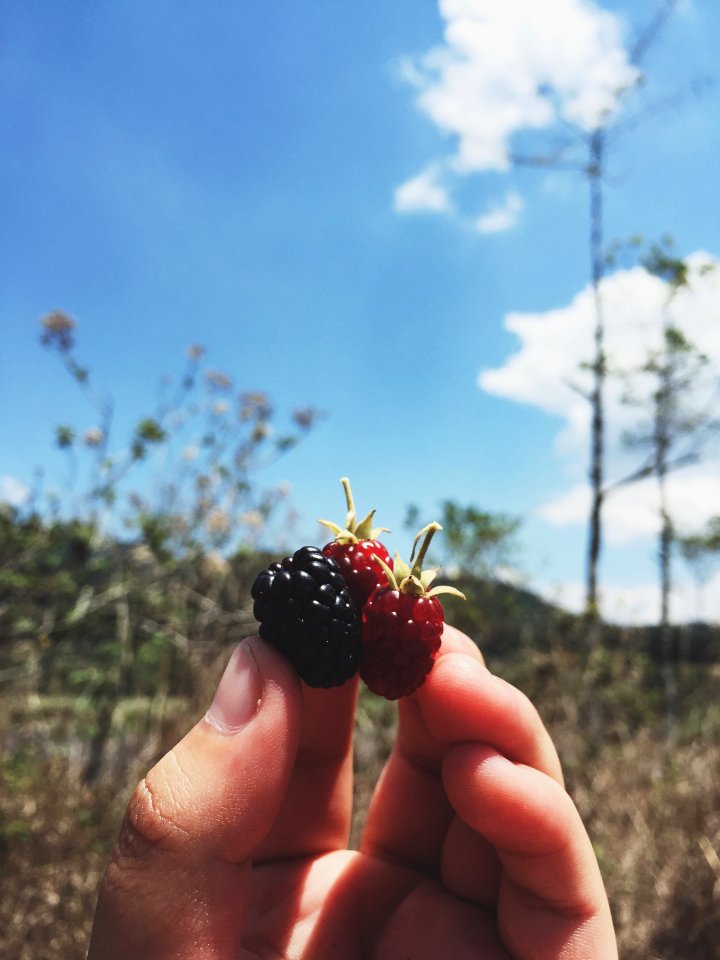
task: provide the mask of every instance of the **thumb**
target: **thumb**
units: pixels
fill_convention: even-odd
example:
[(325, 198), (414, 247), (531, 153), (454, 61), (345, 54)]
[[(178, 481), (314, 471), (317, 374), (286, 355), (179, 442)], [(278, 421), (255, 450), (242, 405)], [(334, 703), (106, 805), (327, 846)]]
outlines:
[(192, 960), (234, 960), (239, 949), (250, 878), (250, 858), (269, 831), (281, 805), (297, 751), (301, 701), (300, 683), (287, 662), (263, 641), (255, 637), (238, 645), (231, 657), (208, 713), (147, 775), (132, 795), (116, 846), (102, 882), (88, 960), (112, 960), (116, 958)]

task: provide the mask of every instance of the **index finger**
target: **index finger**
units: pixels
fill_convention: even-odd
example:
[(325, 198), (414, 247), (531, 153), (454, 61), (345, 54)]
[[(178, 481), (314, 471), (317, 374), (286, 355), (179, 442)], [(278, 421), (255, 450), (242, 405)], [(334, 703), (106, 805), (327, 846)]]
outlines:
[[(454, 816), (442, 783), (441, 764), (444, 748), (429, 730), (416, 694), (398, 701), (399, 722), (396, 742), (373, 795), (360, 845), (361, 852), (439, 875), (442, 846), (449, 826)], [(433, 668), (433, 673), (445, 657), (461, 653), (481, 665), (482, 656), (476, 644), (462, 632), (446, 624), (443, 632), (440, 658)]]
[(289, 784), (279, 813), (270, 832), (254, 857), (255, 863), (317, 855), (346, 847), (351, 826), (353, 769), (352, 762), (352, 742), (358, 681), (355, 677), (337, 688), (315, 689), (302, 684), (302, 701), (299, 745)]

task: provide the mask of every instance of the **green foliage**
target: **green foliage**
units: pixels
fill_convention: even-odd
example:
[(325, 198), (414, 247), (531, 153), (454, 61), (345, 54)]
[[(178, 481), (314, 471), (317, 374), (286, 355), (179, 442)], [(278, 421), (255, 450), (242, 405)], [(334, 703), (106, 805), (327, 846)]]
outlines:
[(673, 241), (671, 237), (665, 237), (658, 243), (653, 243), (650, 247), (642, 256), (640, 261), (642, 265), (648, 272), (664, 281), (675, 291), (688, 284), (688, 267), (685, 261), (673, 254)]
[(29, 747), (25, 746), (10, 752), (4, 757), (0, 771), (4, 786), (10, 791), (18, 791), (27, 787), (31, 779), (34, 763), (33, 754)]
[(71, 426), (65, 425), (56, 426), (55, 435), (56, 445), (61, 449), (66, 449), (72, 446), (75, 440), (76, 436), (75, 430)]
[[(440, 504), (439, 520), (443, 530), (432, 545), (441, 548), (444, 566), (458, 568), (461, 572), (477, 576), (490, 576), (502, 565), (512, 561), (516, 547), (516, 536), (520, 526), (520, 520), (500, 513), (491, 513), (483, 511), (473, 505), (464, 506), (450, 500), (445, 500)], [(415, 505), (409, 505), (404, 525), (413, 530), (427, 524), (420, 521), (420, 509)]]
[(683, 537), (681, 541), (683, 552), (687, 559), (692, 560), (699, 556), (714, 554), (720, 554), (720, 514), (709, 520), (704, 531), (698, 534)]
[[(206, 708), (233, 643), (254, 628), (248, 602), (250, 583), (269, 558), (246, 545), (227, 561), (208, 565), (208, 554), (190, 564), (169, 554), (164, 561), (147, 546), (100, 539), (91, 524), (52, 522), (6, 510), (0, 513), (0, 571), (14, 570), (0, 593), (0, 738), (4, 749), (0, 772), (0, 944), (5, 954), (19, 957), (19, 944), (30, 944), (34, 957), (83, 957), (99, 880), (131, 789), (159, 755), (169, 749)], [(673, 933), (676, 896), (670, 890), (659, 908), (655, 887), (648, 894), (646, 876), (670, 871), (685, 892), (681, 902), (683, 922), (707, 933), (712, 927), (712, 894), (698, 865), (698, 835), (720, 840), (717, 784), (707, 771), (717, 768), (717, 743), (720, 736), (720, 674), (714, 664), (720, 652), (718, 631), (677, 636), (675, 650), (689, 655), (677, 665), (680, 713), (675, 755), (668, 754), (663, 723), (658, 633), (605, 627), (598, 648), (585, 655), (584, 623), (525, 591), (463, 572), (453, 580), (469, 597), (465, 602), (443, 599), (448, 619), (476, 638), (493, 672), (518, 685), (535, 702), (561, 753), (568, 784), (599, 849), (613, 902), (631, 915), (618, 926), (629, 958), (648, 956), (651, 944), (664, 942), (662, 957), (680, 960), (684, 945)], [(356, 716), (354, 764), (356, 813), (354, 837), (395, 736), (398, 706), (361, 689)], [(634, 817), (647, 826), (641, 836), (627, 827)], [(37, 893), (37, 909), (29, 922), (27, 897)]]
[(720, 562), (720, 514), (709, 520), (704, 530), (694, 534), (678, 535), (677, 542), (682, 557), (689, 567), (698, 583), (703, 583), (710, 575)]
[[(254, 629), (248, 594), (255, 575), (269, 560), (250, 531), (264, 532), (283, 499), (278, 491), (259, 489), (254, 471), (300, 439), (317, 421), (313, 409), (292, 412), (290, 429), (278, 429), (273, 404), (263, 392), (237, 391), (229, 374), (201, 368), (202, 348), (190, 348), (186, 370), (168, 386), (158, 409), (135, 419), (130, 436), (115, 438), (112, 401), (96, 392), (89, 370), (74, 357), (76, 324), (57, 313), (45, 319), (43, 343), (56, 352), (97, 416), (96, 428), (64, 425), (62, 446), (73, 464), (85, 464), (81, 497), (36, 495), (23, 510), (0, 505), (0, 895), (0, 947), (9, 956), (84, 957), (97, 888), (128, 794), (139, 777), (203, 714), (232, 644)], [(519, 685), (535, 701), (559, 748), (571, 789), (600, 852), (628, 958), (661, 954), (669, 960), (687, 955), (686, 929), (697, 938), (718, 942), (710, 872), (697, 869), (699, 836), (715, 850), (720, 839), (717, 781), (707, 772), (717, 767), (720, 638), (717, 631), (678, 632), (671, 637), (680, 704), (676, 756), (668, 756), (663, 719), (661, 653), (658, 632), (602, 627), (598, 644), (588, 656), (584, 621), (496, 578), (498, 567), (512, 561), (519, 520), (446, 501), (440, 505), (444, 559), (468, 601), (444, 598), (447, 619), (476, 639), (494, 672)], [(395, 735), (397, 707), (360, 689), (354, 754), (357, 815), (361, 818)], [(720, 519), (687, 549), (718, 551)], [(170, 467), (152, 490), (148, 480), (158, 453)], [(644, 825), (641, 843), (633, 844), (632, 817)], [(412, 507), (408, 514), (413, 530), (425, 525)], [(115, 527), (102, 529), (99, 518), (110, 510)], [(662, 874), (664, 885), (647, 885), (647, 877)], [(671, 331), (669, 346), (685, 349)]]
[(28, 842), (31, 838), (31, 833), (29, 825), (25, 821), (19, 820), (14, 820), (0, 827), (0, 842), (4, 841), (13, 841)]

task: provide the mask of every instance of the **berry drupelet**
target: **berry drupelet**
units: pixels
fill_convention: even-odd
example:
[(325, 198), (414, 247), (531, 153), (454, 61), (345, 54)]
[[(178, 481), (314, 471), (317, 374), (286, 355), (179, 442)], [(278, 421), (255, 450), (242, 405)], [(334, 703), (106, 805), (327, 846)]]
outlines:
[(446, 593), (465, 598), (456, 588), (441, 586), (428, 590), (437, 570), (422, 571), (422, 563), (434, 533), (442, 528), (434, 522), (422, 530), (416, 538), (413, 553), (420, 539), (425, 537), (412, 569), (396, 555), (393, 571), (386, 567), (386, 582), (373, 591), (362, 611), (364, 656), (360, 671), (361, 677), (372, 692), (391, 700), (409, 695), (421, 685), (432, 668), (440, 647), (444, 621), (443, 608), (436, 595)]
[(393, 562), (386, 548), (377, 538), (383, 532), (387, 532), (387, 528), (373, 528), (372, 523), (375, 511), (371, 511), (363, 520), (357, 522), (354, 502), (349, 480), (344, 476), (340, 481), (344, 488), (348, 510), (344, 528), (330, 521), (324, 520), (317, 521), (333, 531), (336, 538), (323, 547), (323, 554), (334, 559), (337, 563), (344, 578), (350, 595), (359, 612), (376, 586), (387, 583), (382, 563), (392, 570)]
[(317, 547), (304, 546), (291, 556), (272, 563), (256, 577), (251, 592), (254, 602), (253, 614), (260, 623), (259, 634), (287, 657), (308, 686), (326, 688), (340, 685), (357, 673), (362, 655), (362, 647), (357, 613), (337, 564)]

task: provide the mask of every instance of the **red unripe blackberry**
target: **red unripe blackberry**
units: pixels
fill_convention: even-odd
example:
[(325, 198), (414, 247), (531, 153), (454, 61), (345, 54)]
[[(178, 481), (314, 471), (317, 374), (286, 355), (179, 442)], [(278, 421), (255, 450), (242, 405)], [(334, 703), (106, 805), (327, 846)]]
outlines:
[(354, 502), (349, 480), (343, 476), (341, 480), (345, 493), (348, 510), (344, 528), (330, 521), (319, 520), (335, 534), (335, 539), (323, 547), (323, 554), (335, 560), (345, 581), (352, 600), (360, 611), (375, 587), (386, 583), (386, 578), (382, 563), (392, 570), (393, 562), (385, 546), (376, 537), (388, 528), (373, 528), (372, 523), (375, 511), (371, 511), (362, 521), (357, 522)]
[(295, 668), (303, 681), (310, 686), (327, 688), (340, 685), (357, 673), (362, 655), (362, 646), (357, 612), (335, 561), (324, 556), (318, 547), (303, 547), (290, 556), (271, 564), (256, 577), (251, 592), (254, 602), (253, 613), (260, 623), (259, 635), (282, 652)]
[(361, 677), (372, 692), (391, 700), (408, 695), (421, 685), (434, 664), (441, 642), (444, 619), (442, 606), (436, 597), (425, 596), (413, 597), (387, 585), (376, 588), (363, 609), (362, 626), (365, 655), (361, 670)]
[(335, 560), (346, 583), (348, 591), (358, 610), (361, 610), (366, 601), (375, 588), (385, 582), (385, 574), (377, 558), (381, 559), (392, 569), (392, 560), (387, 550), (381, 542), (375, 539), (364, 539), (354, 543), (334, 540), (323, 547), (323, 554)]
[(440, 647), (444, 621), (443, 608), (436, 595), (443, 593), (464, 597), (456, 588), (442, 586), (427, 590), (438, 571), (422, 571), (422, 563), (432, 536), (442, 527), (435, 523), (423, 529), (416, 539), (415, 544), (425, 535), (421, 549), (412, 569), (396, 555), (394, 571), (386, 569), (386, 583), (373, 591), (362, 611), (362, 633), (364, 652), (360, 675), (370, 690), (390, 700), (409, 695), (421, 685), (432, 668)]

